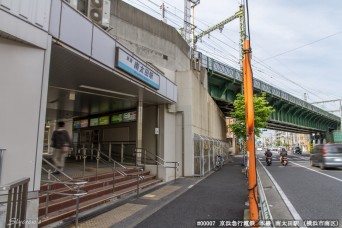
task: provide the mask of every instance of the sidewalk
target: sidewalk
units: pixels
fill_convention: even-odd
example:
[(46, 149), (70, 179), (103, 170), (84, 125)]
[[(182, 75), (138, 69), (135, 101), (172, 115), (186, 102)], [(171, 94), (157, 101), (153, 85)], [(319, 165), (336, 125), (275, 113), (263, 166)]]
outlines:
[[(175, 183), (172, 181), (169, 183), (160, 185), (153, 189), (142, 193), (139, 198), (133, 197), (123, 200), (118, 201), (110, 210), (103, 210), (95, 215), (89, 215), (80, 220), (80, 227), (84, 228), (93, 227), (105, 228), (108, 227), (136, 227), (140, 228), (153, 227), (196, 227), (196, 222), (201, 220), (232, 221), (242, 221), (244, 216), (245, 203), (248, 199), (247, 184), (247, 178), (242, 174), (241, 157), (234, 157), (233, 162), (225, 165), (221, 170), (212, 173), (204, 177), (189, 177), (177, 179)], [(86, 217), (88, 220), (84, 221)]]

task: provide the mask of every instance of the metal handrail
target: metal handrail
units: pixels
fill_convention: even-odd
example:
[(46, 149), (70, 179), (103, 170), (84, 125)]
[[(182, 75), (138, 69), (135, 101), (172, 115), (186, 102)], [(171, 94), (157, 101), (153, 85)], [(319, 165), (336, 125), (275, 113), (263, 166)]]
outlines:
[[(140, 187), (139, 185), (140, 181), (144, 179), (143, 175), (142, 177), (142, 171), (144, 170), (135, 167), (133, 168), (128, 168), (112, 158), (101, 152), (100, 147), (98, 148), (92, 148), (92, 150), (96, 151), (96, 180), (98, 180), (98, 176), (99, 162), (100, 162), (108, 167), (112, 167), (113, 178), (112, 187), (113, 195), (115, 191), (115, 172), (116, 172), (122, 176), (136, 176), (137, 178), (137, 197), (139, 197), (139, 191)], [(86, 153), (87, 148), (81, 148), (83, 151), (83, 156), (82, 154), (83, 160), (83, 176), (85, 175), (86, 163), (87, 154)], [(136, 170), (138, 174), (134, 175), (128, 174), (122, 170), (118, 169), (117, 166), (118, 166), (125, 170)], [(101, 157), (104, 157), (108, 160), (106, 160)]]
[[(42, 158), (43, 161), (56, 170), (58, 170), (58, 168), (47, 160), (48, 159)], [(70, 180), (73, 180), (73, 178), (68, 175), (64, 172), (63, 171), (59, 171), (61, 174)], [(60, 180), (59, 179), (51, 174), (56, 180)], [(46, 169), (42, 167), (43, 170), (46, 171)]]
[(0, 190), (3, 191), (7, 191), (13, 188), (18, 187), (18, 186), (26, 183), (29, 182), (30, 178), (22, 178), (18, 180), (17, 181), (6, 184), (0, 187)]
[[(92, 161), (96, 156), (96, 151), (95, 153), (96, 147), (103, 152), (102, 148), (105, 146), (108, 146), (108, 155), (110, 158), (113, 151), (111, 147), (117, 145), (121, 145), (120, 153), (121, 155), (121, 163), (123, 163), (124, 157), (124, 147), (129, 146), (134, 146), (136, 145), (135, 141), (107, 141), (99, 143), (95, 147), (95, 144), (91, 143), (84, 143), (80, 142), (76, 143), (73, 144), (75, 154), (74, 154), (76, 161), (80, 158), (85, 154), (89, 155)], [(90, 152), (89, 154), (87, 153)]]
[[(31, 178), (23, 178), (13, 182), (9, 183), (4, 185), (5, 186), (0, 186), (0, 190), (7, 191), (8, 191), (7, 204), (6, 216), (6, 220), (5, 222), (6, 226), (10, 226), (11, 222), (13, 219), (17, 220), (24, 221), (26, 220), (27, 198), (28, 190), (28, 186), (30, 179)], [(23, 227), (23, 224), (20, 224), (19, 227)], [(14, 227), (16, 225), (12, 225), (11, 227), (13, 226)]]
[[(174, 161), (174, 162), (165, 161), (164, 159), (157, 155), (150, 152), (146, 149), (142, 148), (136, 148), (136, 153), (143, 153), (142, 151), (144, 151), (144, 157), (145, 163), (146, 165), (146, 159), (147, 155), (153, 156), (152, 155), (156, 157), (156, 159), (149, 157), (154, 161), (155, 161), (157, 165), (160, 165), (164, 167), (165, 168), (173, 168), (174, 170), (174, 181), (176, 182), (177, 175), (176, 173), (179, 166), (179, 162)], [(170, 166), (166, 165), (167, 163), (174, 164), (174, 166)], [(162, 161), (161, 162), (159, 161), (158, 160), (158, 159)]]
[[(58, 178), (52, 174), (51, 169), (48, 170), (43, 167), (41, 169), (48, 173), (48, 180), (40, 180), (48, 184), (46, 192), (45, 211), (45, 217), (47, 217), (49, 205), (49, 198), (50, 194), (57, 194), (67, 196), (71, 196), (76, 197), (76, 213), (75, 224), (76, 228), (78, 228), (79, 206), (79, 198), (87, 194), (87, 191), (81, 190), (79, 189), (83, 186), (88, 183), (87, 181), (74, 179), (62, 171), (58, 171), (69, 180), (70, 181), (62, 181)], [(75, 193), (69, 193), (56, 191), (52, 191), (50, 190), (51, 184), (62, 184), (67, 188), (72, 191), (75, 191)], [(44, 158), (42, 158), (44, 162), (56, 170), (58, 170), (57, 167)], [(51, 180), (51, 176), (55, 179), (56, 180)]]
[[(103, 153), (99, 150), (97, 150), (97, 170), (98, 168), (98, 163), (100, 160), (105, 164), (108, 166), (110, 165), (112, 168), (113, 172), (113, 192), (114, 194), (115, 186), (115, 171), (121, 175), (124, 176), (136, 176), (137, 180), (137, 197), (139, 197), (140, 181), (144, 179), (144, 178), (145, 177), (140, 174), (144, 171), (143, 170), (142, 168), (132, 167), (134, 168), (129, 168), (121, 164), (112, 158)], [(126, 172), (117, 169), (116, 165), (118, 165), (122, 168), (126, 170), (135, 170), (137, 171), (137, 175), (127, 174)], [(109, 160), (113, 162), (113, 166), (112, 167), (111, 165), (111, 163), (101, 158), (101, 155), (105, 157)], [(96, 177), (97, 179), (97, 175), (96, 173)]]

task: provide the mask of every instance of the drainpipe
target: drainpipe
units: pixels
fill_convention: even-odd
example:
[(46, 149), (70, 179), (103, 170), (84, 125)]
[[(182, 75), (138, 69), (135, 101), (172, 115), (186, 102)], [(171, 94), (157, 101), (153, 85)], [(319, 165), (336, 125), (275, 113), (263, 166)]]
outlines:
[[(157, 127), (159, 130), (159, 134), (156, 135), (156, 155), (157, 155), (156, 159), (158, 162), (158, 157), (160, 157), (159, 153), (160, 145), (160, 107), (161, 106), (157, 105), (156, 116), (157, 114), (157, 124), (156, 122)], [(157, 161), (157, 168), (156, 172), (158, 179), (159, 177), (159, 164)]]
[(184, 146), (185, 148), (184, 137), (185, 137), (184, 132), (184, 111), (178, 111), (175, 113), (180, 114), (181, 114), (182, 118), (182, 175), (184, 178), (184, 155), (185, 157), (184, 153), (185, 149)]

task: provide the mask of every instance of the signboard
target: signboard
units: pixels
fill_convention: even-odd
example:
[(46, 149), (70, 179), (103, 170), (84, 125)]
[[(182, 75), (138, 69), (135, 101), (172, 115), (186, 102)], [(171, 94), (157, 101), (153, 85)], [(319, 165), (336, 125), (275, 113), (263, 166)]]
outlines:
[(93, 118), (91, 119), (90, 120), (90, 126), (98, 126), (99, 124), (99, 119), (97, 118)]
[(121, 123), (123, 120), (123, 115), (121, 114), (114, 114), (113, 116), (112, 114), (111, 121), (112, 124)]
[(76, 130), (77, 129), (81, 127), (80, 121), (75, 121), (73, 122), (73, 126)]
[(333, 132), (333, 138), (335, 143), (342, 143), (342, 132), (335, 132), (337, 131)]
[(104, 117), (100, 117), (99, 120), (99, 125), (108, 125), (109, 123), (109, 116), (102, 116)]
[(136, 121), (136, 111), (132, 112), (124, 113), (123, 115), (123, 122), (129, 122)]
[(142, 61), (138, 59), (138, 58), (118, 47), (117, 46), (116, 53), (116, 67), (134, 76), (142, 81), (158, 90), (160, 89), (160, 74), (158, 73), (152, 68), (148, 66)]
[(80, 120), (80, 127), (83, 128), (88, 127), (88, 119), (83, 119), (85, 120)]

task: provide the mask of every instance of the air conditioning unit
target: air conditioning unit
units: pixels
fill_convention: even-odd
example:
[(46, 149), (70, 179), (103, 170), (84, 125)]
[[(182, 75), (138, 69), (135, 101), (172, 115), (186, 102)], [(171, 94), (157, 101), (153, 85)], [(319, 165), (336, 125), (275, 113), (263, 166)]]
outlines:
[(106, 27), (109, 27), (110, 15), (110, 0), (88, 0), (88, 17), (93, 21), (99, 25)]

